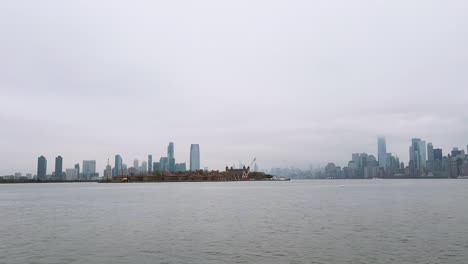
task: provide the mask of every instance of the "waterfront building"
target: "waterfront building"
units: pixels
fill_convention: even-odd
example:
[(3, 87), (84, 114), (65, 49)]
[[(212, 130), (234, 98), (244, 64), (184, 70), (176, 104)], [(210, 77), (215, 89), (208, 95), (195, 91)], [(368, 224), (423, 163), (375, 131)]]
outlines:
[(160, 160), (160, 171), (165, 172), (169, 171), (168, 170), (168, 158), (166, 157), (161, 157)]
[(333, 179), (337, 178), (337, 168), (335, 164), (333, 163), (328, 163), (325, 167), (325, 177), (328, 178)]
[(413, 138), (409, 153), (410, 153), (410, 160), (414, 162), (413, 163), (414, 168), (418, 174), (422, 173), (425, 170), (426, 166), (426, 143), (420, 139), (418, 138)]
[(387, 153), (386, 166), (384, 171), (384, 175), (387, 176), (392, 176), (399, 173), (400, 167), (399, 157), (394, 156), (390, 153)]
[(191, 144), (190, 155), (190, 171), (195, 171), (200, 170), (200, 149), (199, 144)]
[(66, 169), (65, 174), (66, 181), (67, 180), (69, 181), (74, 180), (78, 180), (78, 170), (75, 168), (68, 168), (70, 169)]
[(145, 161), (143, 161), (141, 166), (138, 171), (140, 172), (138, 173), (147, 173), (148, 165), (149, 164)]
[(368, 178), (374, 178), (378, 176), (378, 171), (379, 171), (377, 166), (366, 166), (364, 172), (364, 178), (370, 179)]
[(139, 160), (138, 159), (134, 159), (133, 164), (133, 168), (138, 169), (139, 167)]
[(176, 165), (175, 160), (174, 158), (169, 158), (168, 161), (168, 171), (173, 172), (177, 171), (176, 170), (175, 165)]
[(128, 166), (126, 164), (122, 164), (122, 170), (121, 175), (128, 175)]
[(96, 161), (94, 160), (83, 160), (83, 171), (82, 173), (83, 179), (88, 180), (90, 180), (92, 176), (96, 174)]
[(468, 159), (465, 159), (463, 162), (462, 166), (461, 175), (462, 176), (468, 176)]
[(420, 153), (420, 161), (421, 161), (420, 165), (422, 170), (424, 170), (426, 167), (427, 153), (426, 142), (424, 141), (420, 141), (419, 144), (419, 148), (421, 152)]
[(44, 156), (40, 156), (38, 159), (37, 176), (38, 179), (42, 180), (46, 179), (47, 171), (47, 161), (45, 157)]
[(123, 164), (122, 159), (120, 155), (115, 155), (115, 159), (113, 172), (113, 176), (119, 176), (123, 175)]
[(77, 171), (77, 176), (79, 180), (80, 178), (80, 167), (79, 163), (78, 163), (74, 165), (74, 167)]
[(186, 172), (186, 164), (185, 162), (183, 163), (179, 163), (175, 164), (175, 171), (178, 172)]
[(433, 156), (434, 160), (442, 160), (443, 156), (442, 149), (433, 149)]
[(161, 169), (161, 163), (159, 162), (153, 162), (153, 171), (155, 172), (159, 172), (163, 171)]
[(427, 146), (427, 158), (429, 162), (433, 161), (434, 159), (434, 150), (433, 145), (432, 143), (428, 143)]
[(449, 155), (448, 159), (449, 161), (449, 165), (450, 177), (455, 178), (459, 176), (460, 176), (459, 171), (459, 165), (457, 157)]
[(153, 170), (153, 166), (152, 155), (148, 155), (148, 171), (150, 174)]
[(172, 159), (170, 158), (174, 159), (175, 158), (174, 153), (174, 143), (172, 142), (170, 142), (168, 146), (167, 157), (168, 159)]
[(128, 169), (128, 174), (131, 175), (135, 175), (139, 174), (138, 168), (131, 167), (129, 168)]
[(376, 156), (370, 155), (368, 155), (366, 160), (366, 164), (364, 168), (364, 178), (373, 178), (378, 176), (379, 167), (379, 163), (375, 157)]
[(64, 179), (63, 178), (63, 158), (61, 156), (57, 156), (55, 160), (55, 179), (60, 180)]
[(369, 155), (366, 153), (362, 153), (359, 155), (358, 166), (358, 170), (357, 177), (359, 178), (363, 178), (365, 175), (365, 167), (367, 166), (367, 162)]
[(432, 143), (428, 143), (427, 146), (427, 169), (429, 172), (433, 172), (434, 170), (434, 164), (437, 162), (434, 162), (434, 150), (433, 145)]
[(460, 156), (464, 156), (464, 151), (462, 150), (457, 149), (459, 148), (454, 147), (451, 152), (451, 156), (455, 158)]
[[(347, 178), (351, 179), (355, 177), (354, 172), (354, 170), (349, 167), (344, 167), (343, 170), (343, 177), (349, 179)], [(354, 161), (350, 161), (351, 164)]]
[(104, 169), (103, 177), (106, 179), (108, 179), (112, 178), (112, 168), (110, 164), (109, 163), (109, 158), (107, 164), (105, 171)]
[(386, 145), (386, 141), (385, 137), (378, 137), (378, 159), (379, 167), (384, 168), (386, 167), (387, 154)]

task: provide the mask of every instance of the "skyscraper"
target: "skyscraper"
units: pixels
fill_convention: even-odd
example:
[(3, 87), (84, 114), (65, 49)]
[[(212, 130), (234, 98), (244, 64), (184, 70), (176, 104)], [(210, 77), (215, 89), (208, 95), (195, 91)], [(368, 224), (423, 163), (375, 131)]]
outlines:
[(386, 146), (386, 141), (385, 137), (378, 137), (378, 161), (379, 167), (385, 168), (386, 166), (387, 155)]
[(433, 152), (433, 156), (434, 160), (438, 160), (442, 161), (443, 160), (443, 156), (442, 149), (434, 149)]
[(153, 170), (153, 168), (152, 155), (148, 155), (148, 171), (150, 174)]
[(424, 169), (426, 168), (427, 154), (426, 142), (424, 141), (420, 141), (419, 144), (420, 145), (419, 148), (421, 150), (420, 157), (421, 161), (421, 165), (422, 169)]
[(174, 143), (172, 142), (170, 142), (168, 146), (167, 157), (168, 159), (175, 158), (174, 155)]
[(74, 168), (77, 169), (77, 176), (79, 180), (80, 178), (80, 167), (79, 163), (78, 163), (74, 165)]
[(113, 176), (119, 176), (123, 175), (122, 159), (120, 155), (115, 155), (115, 161), (114, 165)]
[(169, 160), (168, 158), (168, 169), (170, 172), (174, 172), (176, 171), (175, 164), (176, 166), (175, 160), (174, 158), (170, 158)]
[(83, 160), (82, 174), (84, 179), (88, 179), (89, 180), (96, 172), (96, 161), (94, 160)]
[(139, 167), (139, 160), (138, 159), (134, 159), (133, 163), (133, 167), (136, 169), (140, 168)]
[(454, 157), (464, 156), (465, 155), (464, 150), (461, 150), (456, 147), (454, 147), (451, 152), (451, 156)]
[(120, 176), (121, 175), (127, 175), (128, 173), (128, 167), (127, 165), (122, 163), (122, 168)]
[(191, 144), (190, 155), (190, 171), (193, 171), (200, 170), (200, 151), (199, 144)]
[(427, 158), (429, 162), (432, 162), (434, 159), (434, 150), (433, 145), (432, 143), (428, 143), (427, 146)]
[(61, 156), (57, 156), (55, 160), (55, 178), (59, 180), (62, 180), (63, 172), (63, 158)]
[(168, 158), (166, 157), (161, 157), (160, 160), (160, 170), (163, 172), (165, 172), (169, 170), (168, 167)]
[(38, 163), (37, 176), (38, 179), (42, 180), (46, 179), (47, 171), (47, 161), (45, 157), (44, 156), (40, 156), (38, 159)]
[(409, 153), (410, 159), (410, 161), (413, 161), (412, 165), (413, 165), (415, 170), (419, 172), (422, 172), (426, 167), (426, 143), (419, 138), (413, 138)]
[(112, 168), (109, 163), (109, 158), (107, 164), (105, 171), (104, 169), (104, 174), (103, 174), (105, 179), (108, 180), (112, 177)]

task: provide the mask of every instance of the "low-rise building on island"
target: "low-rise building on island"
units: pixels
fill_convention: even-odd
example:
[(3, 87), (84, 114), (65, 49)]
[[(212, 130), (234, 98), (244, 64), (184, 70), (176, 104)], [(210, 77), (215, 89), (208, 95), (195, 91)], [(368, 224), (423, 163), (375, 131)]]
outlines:
[(230, 168), (226, 167), (225, 171), (208, 171), (202, 170), (190, 171), (168, 172), (163, 172), (157, 171), (152, 173), (140, 174), (132, 174), (112, 177), (112, 179), (104, 179), (100, 182), (118, 183), (125, 182), (175, 182), (192, 181), (196, 182), (209, 181), (266, 181), (273, 180), (273, 176), (262, 172), (250, 172), (250, 167), (239, 169)]

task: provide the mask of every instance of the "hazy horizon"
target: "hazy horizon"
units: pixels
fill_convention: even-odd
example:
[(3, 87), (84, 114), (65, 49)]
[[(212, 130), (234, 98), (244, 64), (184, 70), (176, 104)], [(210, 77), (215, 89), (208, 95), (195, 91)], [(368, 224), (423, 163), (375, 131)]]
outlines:
[(53, 171), (55, 157), (61, 155), (64, 159), (63, 170), (85, 160), (96, 160), (100, 176), (108, 158), (113, 166), (114, 154), (120, 154), (129, 166), (136, 157), (141, 161), (152, 153), (154, 162), (165, 156), (169, 141), (175, 142), (175, 161), (189, 163), (190, 143), (200, 144), (202, 168), (221, 169), (241, 161), (247, 164), (256, 156), (260, 168), (295, 166), (302, 167), (330, 162), (345, 166), (352, 153), (363, 152), (377, 156), (377, 136), (386, 136), (387, 150), (407, 163), (411, 138), (419, 137), (448, 153), (454, 146), (466, 150), (468, 143), (468, 16), (468, 1), (401, 1), (246, 1), (222, 2), (211, 0), (193, 1), (46, 1), (6, 0), (0, 10), (0, 110), (0, 175), (19, 172), (36, 174), (38, 156), (45, 155), (48, 161), (48, 174)]

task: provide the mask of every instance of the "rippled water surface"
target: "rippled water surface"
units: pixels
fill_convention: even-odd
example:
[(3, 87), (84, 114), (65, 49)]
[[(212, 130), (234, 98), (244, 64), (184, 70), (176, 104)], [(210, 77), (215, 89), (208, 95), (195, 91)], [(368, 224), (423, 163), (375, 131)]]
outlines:
[(0, 185), (0, 263), (380, 263), (468, 263), (468, 180), (378, 180), (318, 181), (265, 182), (117, 184), (78, 183), (70, 184), (30, 184)]

